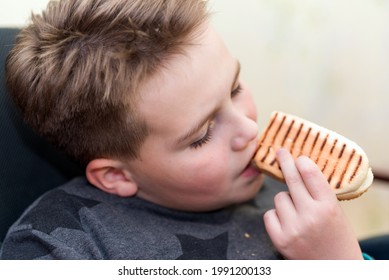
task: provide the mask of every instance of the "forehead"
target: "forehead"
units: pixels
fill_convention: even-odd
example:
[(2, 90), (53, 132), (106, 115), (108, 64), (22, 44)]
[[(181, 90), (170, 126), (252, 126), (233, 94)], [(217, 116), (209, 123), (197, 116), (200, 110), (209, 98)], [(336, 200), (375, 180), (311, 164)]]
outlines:
[(147, 83), (143, 89), (139, 106), (139, 111), (145, 119), (152, 133), (171, 135), (177, 134), (197, 120), (203, 118), (207, 111), (216, 106), (225, 96), (225, 94), (230, 92), (236, 69), (236, 61), (230, 54), (224, 43), (216, 32), (212, 28), (208, 27), (186, 48), (185, 54), (175, 56), (166, 67), (155, 76)]

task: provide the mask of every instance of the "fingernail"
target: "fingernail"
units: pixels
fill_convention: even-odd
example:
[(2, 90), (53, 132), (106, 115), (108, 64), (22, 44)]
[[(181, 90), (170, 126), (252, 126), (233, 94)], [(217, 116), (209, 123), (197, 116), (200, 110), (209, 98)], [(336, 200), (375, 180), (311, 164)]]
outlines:
[(287, 153), (287, 150), (284, 148), (282, 147), (277, 150), (276, 151), (276, 157), (278, 160), (278, 158), (283, 156), (283, 154)]
[(279, 154), (288, 152), (288, 150), (286, 148), (282, 147), (280, 148), (276, 151), (276, 154)]

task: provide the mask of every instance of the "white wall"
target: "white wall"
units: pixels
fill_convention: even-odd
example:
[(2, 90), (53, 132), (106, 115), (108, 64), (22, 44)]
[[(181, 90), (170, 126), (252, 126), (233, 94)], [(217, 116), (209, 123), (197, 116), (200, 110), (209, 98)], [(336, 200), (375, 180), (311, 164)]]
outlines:
[(48, 0), (0, 0), (0, 26), (15, 27), (21, 27), (27, 23), (32, 11), (35, 12), (39, 12), (47, 6)]
[(373, 166), (383, 167), (389, 172), (389, 124), (389, 1), (384, 0), (209, 0), (215, 12), (214, 22), (232, 51), (241, 60), (243, 67), (243, 76), (254, 91), (259, 112), (259, 125), (264, 126), (271, 111), (281, 110), (302, 116), (338, 132), (354, 140), (365, 149)]
[[(387, 149), (389, 135), (387, 122), (389, 115), (389, 0), (217, 0), (209, 0), (209, 5), (214, 12), (213, 23), (225, 39), (231, 50), (241, 61), (243, 68), (243, 76), (254, 92), (259, 114), (259, 125), (264, 126), (272, 110), (281, 110), (302, 116), (338, 132), (354, 140), (364, 148), (374, 166), (389, 166), (389, 153)], [(31, 11), (40, 11), (49, 0), (0, 0), (0, 26), (22, 26), (26, 23)]]

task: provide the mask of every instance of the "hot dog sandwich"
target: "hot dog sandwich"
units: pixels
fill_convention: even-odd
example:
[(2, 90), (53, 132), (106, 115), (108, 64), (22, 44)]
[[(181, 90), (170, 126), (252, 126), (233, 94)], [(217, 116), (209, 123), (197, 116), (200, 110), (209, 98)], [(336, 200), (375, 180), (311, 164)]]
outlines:
[(254, 157), (254, 163), (261, 171), (278, 179), (284, 181), (283, 175), (275, 157), (275, 153), (279, 148), (283, 147), (289, 150), (294, 158), (303, 155), (307, 156), (313, 160), (318, 166), (326, 177), (331, 187), (336, 194), (339, 200), (347, 200), (355, 198), (367, 191), (373, 180), (373, 174), (369, 165), (368, 159), (364, 151), (354, 142), (334, 132), (308, 121), (295, 116), (279, 112), (273, 112), (269, 122), (259, 140), (259, 147)]

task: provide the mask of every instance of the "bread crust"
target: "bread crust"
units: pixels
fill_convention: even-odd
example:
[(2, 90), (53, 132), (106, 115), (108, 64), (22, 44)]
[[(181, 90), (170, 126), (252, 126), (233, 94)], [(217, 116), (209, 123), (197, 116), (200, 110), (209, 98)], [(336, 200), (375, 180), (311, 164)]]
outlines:
[(373, 176), (368, 159), (364, 151), (354, 142), (332, 131), (311, 122), (295, 116), (281, 112), (273, 112), (267, 126), (260, 137), (257, 151), (254, 157), (254, 162), (261, 171), (279, 180), (284, 181), (284, 178), (275, 156), (276, 151), (282, 147), (288, 149), (294, 158), (303, 155), (307, 156), (315, 162), (324, 174), (331, 187), (336, 194), (339, 200), (348, 200), (358, 197), (368, 190), (373, 180)]

